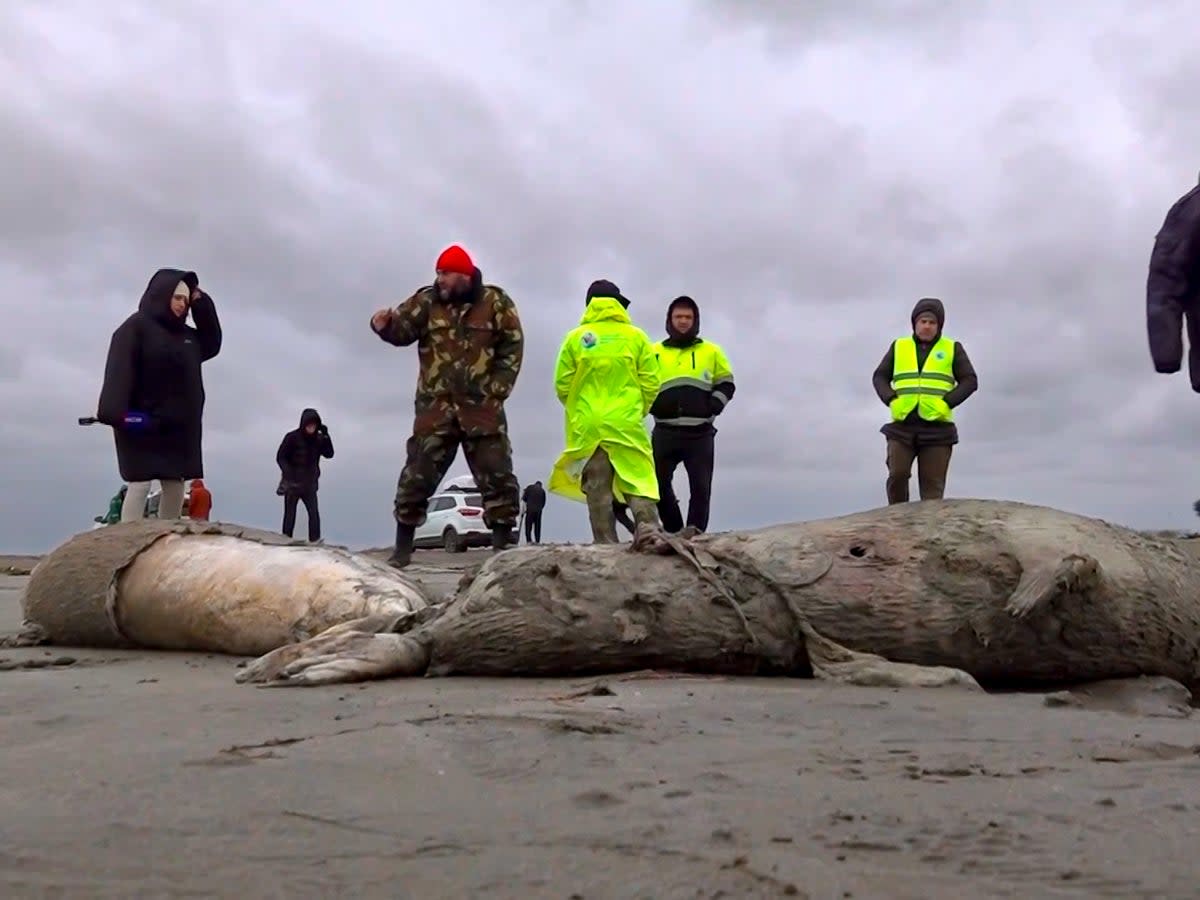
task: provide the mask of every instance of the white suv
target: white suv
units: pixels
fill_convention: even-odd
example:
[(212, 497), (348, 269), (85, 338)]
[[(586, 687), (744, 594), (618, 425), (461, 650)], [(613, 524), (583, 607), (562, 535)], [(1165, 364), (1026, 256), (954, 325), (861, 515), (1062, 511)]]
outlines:
[(492, 535), (483, 518), (483, 503), (481, 494), (457, 490), (435, 493), (429, 500), (426, 522), (416, 529), (414, 537), (414, 548), (426, 548), (441, 547), (450, 552), (463, 552), (471, 546), (491, 546)]

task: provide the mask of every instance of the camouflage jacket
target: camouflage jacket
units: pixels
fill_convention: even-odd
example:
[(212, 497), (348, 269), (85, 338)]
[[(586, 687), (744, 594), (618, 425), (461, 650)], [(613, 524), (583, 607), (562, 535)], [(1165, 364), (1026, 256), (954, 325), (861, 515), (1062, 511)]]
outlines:
[(523, 330), (514, 301), (502, 288), (483, 284), (478, 276), (471, 300), (443, 303), (432, 285), (423, 287), (394, 309), (390, 323), (378, 333), (381, 339), (396, 346), (418, 345), (419, 373), (416, 387), (414, 432), (423, 435), (450, 429), (456, 420), (467, 435), (505, 433), (507, 426), (504, 404), (515, 386), (523, 358)]

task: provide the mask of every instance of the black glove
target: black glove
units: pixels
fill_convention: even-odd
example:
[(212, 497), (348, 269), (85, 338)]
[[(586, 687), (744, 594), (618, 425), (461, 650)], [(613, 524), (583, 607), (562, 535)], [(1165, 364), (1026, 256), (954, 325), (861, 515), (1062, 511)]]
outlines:
[(323, 423), (318, 426), (317, 431), (320, 435), (324, 436), (328, 436), (328, 427)]

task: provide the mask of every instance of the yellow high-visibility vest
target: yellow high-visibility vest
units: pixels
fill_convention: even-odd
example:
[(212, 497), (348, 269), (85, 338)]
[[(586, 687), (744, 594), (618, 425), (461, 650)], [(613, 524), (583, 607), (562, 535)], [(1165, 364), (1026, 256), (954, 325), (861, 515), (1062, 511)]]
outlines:
[(953, 422), (953, 412), (943, 398), (957, 383), (953, 373), (954, 341), (943, 336), (932, 346), (922, 368), (918, 367), (917, 345), (913, 337), (908, 336), (896, 339), (893, 345), (894, 365), (891, 385), (897, 396), (889, 404), (893, 421), (903, 421), (915, 408), (922, 420), (933, 422)]

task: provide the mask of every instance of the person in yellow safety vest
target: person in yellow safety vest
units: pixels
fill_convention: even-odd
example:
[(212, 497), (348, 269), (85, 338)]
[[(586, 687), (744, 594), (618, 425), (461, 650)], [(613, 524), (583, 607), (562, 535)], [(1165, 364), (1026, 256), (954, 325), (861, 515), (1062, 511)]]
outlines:
[(686, 523), (689, 532), (704, 532), (708, 529), (714, 461), (715, 418), (723, 412), (735, 393), (734, 376), (726, 353), (717, 343), (699, 336), (700, 312), (698, 305), (690, 296), (679, 296), (669, 304), (666, 320), (667, 338), (654, 346), (660, 366), (662, 385), (651, 411), (654, 421), (652, 442), (656, 463), (660, 498), (658, 508), (665, 531), (675, 533), (684, 529), (684, 522), (673, 488), (673, 477), (678, 464), (683, 463), (689, 483), (689, 499)]
[(917, 461), (920, 499), (942, 499), (953, 447), (959, 440), (953, 410), (978, 389), (977, 375), (962, 344), (944, 336), (945, 311), (942, 302), (935, 298), (923, 298), (916, 303), (911, 314), (913, 333), (894, 340), (873, 375), (873, 385), (879, 398), (890, 409), (891, 420), (880, 429), (886, 439), (886, 496), (889, 505), (909, 501), (909, 484), (913, 462)]
[(658, 368), (650, 338), (632, 322), (627, 311), (629, 302), (612, 281), (600, 280), (591, 283), (586, 294), (586, 308), (580, 324), (565, 336), (558, 354), (555, 373), (555, 392), (565, 411), (565, 449), (555, 464), (548, 481), (549, 491), (587, 504), (594, 542), (617, 543), (614, 499), (628, 505), (638, 526), (657, 527), (657, 481), (650, 439), (644, 421), (660, 387)]

